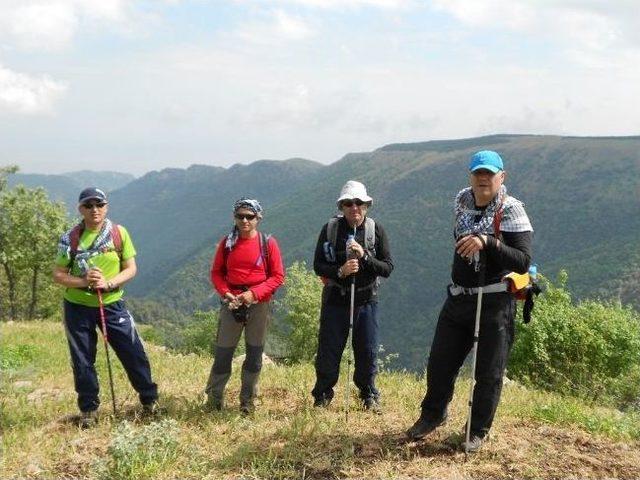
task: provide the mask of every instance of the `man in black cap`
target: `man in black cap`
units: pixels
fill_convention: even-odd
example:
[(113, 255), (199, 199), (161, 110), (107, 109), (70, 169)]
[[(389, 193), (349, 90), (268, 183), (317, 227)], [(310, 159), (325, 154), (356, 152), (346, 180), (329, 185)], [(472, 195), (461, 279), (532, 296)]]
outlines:
[(498, 153), (491, 151), (480, 151), (473, 155), (469, 164), (470, 186), (460, 191), (455, 198), (454, 255), (451, 278), (453, 283), (448, 286), (448, 296), (440, 314), (433, 339), (427, 369), (427, 391), (421, 406), (421, 416), (406, 433), (411, 440), (422, 439), (447, 419), (447, 407), (452, 398), (457, 374), (474, 343), (474, 332), (479, 286), (483, 286), (477, 356), (476, 384), (473, 393), (469, 442), (462, 445), (466, 452), (475, 452), (481, 447), (492, 424), (500, 398), (503, 376), (514, 337), (515, 299), (503, 277), (512, 271), (522, 274), (528, 272), (531, 256), (532, 228), (522, 202), (506, 194), (504, 164)]
[[(132, 385), (138, 393), (145, 413), (157, 413), (157, 385), (152, 381), (149, 361), (131, 315), (124, 305), (122, 286), (136, 275), (135, 248), (126, 229), (107, 219), (108, 205), (106, 193), (98, 188), (90, 187), (80, 192), (78, 210), (83, 220), (63, 235), (59, 242), (53, 277), (54, 281), (66, 287), (64, 298), (64, 321), (72, 362), (75, 386), (81, 416), (80, 425), (85, 428), (95, 425), (97, 418), (99, 384), (95, 368), (97, 335), (96, 329), (101, 327), (100, 308), (104, 309), (108, 341), (122, 363)], [(102, 296), (102, 306), (98, 293)]]

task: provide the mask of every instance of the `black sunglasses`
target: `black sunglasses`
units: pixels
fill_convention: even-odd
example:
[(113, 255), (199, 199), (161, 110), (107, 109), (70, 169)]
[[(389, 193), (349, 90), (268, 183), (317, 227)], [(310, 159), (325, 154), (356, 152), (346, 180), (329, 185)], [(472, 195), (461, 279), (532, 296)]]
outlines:
[(104, 202), (100, 202), (102, 203), (86, 203), (81, 205), (84, 207), (84, 208), (89, 210), (95, 208), (93, 207), (100, 209), (106, 206), (108, 204)]
[(239, 220), (245, 220), (245, 219), (250, 221), (255, 219), (256, 218), (256, 214), (236, 214), (238, 213), (234, 214), (234, 217)]
[(341, 205), (349, 208), (353, 206), (354, 204), (359, 207), (365, 204), (366, 203), (359, 199), (354, 199), (356, 200), (345, 200), (341, 202)]

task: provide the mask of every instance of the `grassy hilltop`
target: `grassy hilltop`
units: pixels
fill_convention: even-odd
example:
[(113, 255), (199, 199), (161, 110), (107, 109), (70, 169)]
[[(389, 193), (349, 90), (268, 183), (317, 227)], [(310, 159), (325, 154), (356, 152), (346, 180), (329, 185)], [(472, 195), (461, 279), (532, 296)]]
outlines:
[(404, 373), (382, 373), (379, 378), (385, 410), (380, 418), (359, 410), (354, 396), (348, 424), (342, 411), (344, 382), (340, 381), (334, 402), (328, 410), (313, 409), (310, 394), (314, 377), (312, 366), (265, 365), (256, 415), (246, 419), (238, 414), (238, 364), (230, 383), (227, 410), (216, 414), (202, 410), (202, 392), (210, 364), (210, 358), (172, 353), (154, 345), (146, 345), (167, 413), (156, 419), (139, 418), (137, 400), (117, 360), (114, 369), (119, 416), (111, 419), (103, 346), (99, 344), (98, 359), (103, 403), (98, 427), (84, 431), (74, 425), (75, 395), (62, 324), (53, 322), (3, 323), (0, 346), (0, 426), (2, 430), (2, 453), (0, 478), (397, 478), (640, 478), (640, 419), (637, 414), (583, 405), (580, 401), (527, 389), (514, 382), (507, 382), (490, 441), (481, 452), (467, 460), (457, 448), (466, 414), (467, 380), (460, 381), (450, 412), (450, 421), (425, 442), (406, 442), (403, 431), (415, 420), (424, 390), (424, 380)]

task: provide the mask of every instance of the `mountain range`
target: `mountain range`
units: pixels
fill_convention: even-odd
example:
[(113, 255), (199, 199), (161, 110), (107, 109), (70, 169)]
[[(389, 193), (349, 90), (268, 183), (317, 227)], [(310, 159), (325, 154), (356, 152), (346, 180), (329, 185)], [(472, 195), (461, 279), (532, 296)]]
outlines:
[(8, 177), (8, 187), (21, 184), (31, 188), (44, 187), (52, 200), (64, 202), (70, 214), (75, 214), (78, 195), (81, 190), (88, 186), (99, 186), (107, 192), (115, 191), (135, 179), (133, 175), (119, 172), (82, 170), (58, 174), (33, 174), (17, 173)]
[(348, 154), (331, 165), (322, 165), (308, 160), (262, 161), (225, 168), (197, 165), (184, 169), (164, 169), (131, 181), (110, 193), (111, 217), (129, 228), (138, 249), (139, 274), (128, 290), (132, 295), (151, 298), (183, 311), (215, 306), (215, 299), (207, 277), (216, 242), (232, 227), (232, 203), (241, 196), (257, 197), (266, 209), (261, 229), (274, 235), (279, 241), (286, 263), (304, 259), (310, 266), (317, 237), (322, 226), (336, 211), (335, 201), (343, 184), (350, 178), (364, 182), (374, 200), (369, 214), (386, 228), (396, 269), (380, 289), (381, 340), (387, 352), (400, 352), (400, 365), (417, 370), (422, 368), (440, 306), (444, 300), (453, 256), (453, 200), (457, 192), (468, 184), (467, 162), (477, 149), (497, 150), (504, 159), (509, 193), (524, 202), (534, 228), (534, 259), (543, 275), (553, 278), (561, 268), (569, 272), (569, 287), (576, 297), (596, 296), (620, 299), (638, 306), (640, 295), (640, 215), (640, 137), (571, 137), (520, 135), (494, 135), (480, 138), (387, 145), (371, 152)]

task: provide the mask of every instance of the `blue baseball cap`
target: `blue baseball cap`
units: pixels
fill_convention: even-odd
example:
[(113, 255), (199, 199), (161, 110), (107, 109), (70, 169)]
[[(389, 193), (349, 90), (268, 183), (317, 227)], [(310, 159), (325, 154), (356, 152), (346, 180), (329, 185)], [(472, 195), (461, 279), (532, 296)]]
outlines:
[(495, 173), (505, 170), (504, 169), (503, 161), (499, 154), (493, 151), (484, 150), (476, 153), (471, 157), (469, 165), (469, 170), (473, 172), (480, 169), (485, 169)]
[(107, 197), (104, 191), (95, 187), (90, 187), (83, 189), (79, 196), (79, 203), (83, 204), (90, 200), (97, 200), (103, 202), (107, 202)]

